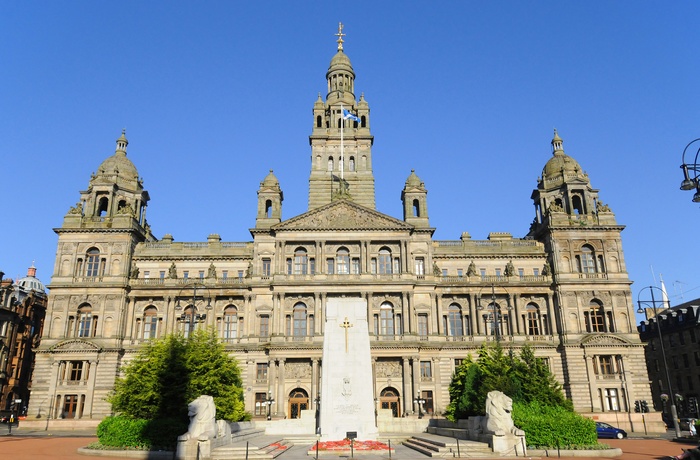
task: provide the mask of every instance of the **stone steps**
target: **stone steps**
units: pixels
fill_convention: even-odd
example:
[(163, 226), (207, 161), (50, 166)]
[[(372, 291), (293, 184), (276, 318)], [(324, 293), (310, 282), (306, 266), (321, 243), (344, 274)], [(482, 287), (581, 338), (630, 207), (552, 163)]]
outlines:
[(403, 445), (430, 457), (447, 458), (457, 457), (459, 452), (459, 457), (496, 457), (500, 456), (492, 451), (488, 444), (474, 441), (459, 440), (444, 436), (426, 434), (414, 436), (403, 442)]
[(224, 446), (214, 449), (211, 455), (212, 460), (238, 460), (245, 459), (270, 460), (275, 458), (283, 453), (293, 446), (293, 444), (283, 439), (280, 439), (261, 446), (257, 446), (245, 441), (237, 442), (232, 445)]

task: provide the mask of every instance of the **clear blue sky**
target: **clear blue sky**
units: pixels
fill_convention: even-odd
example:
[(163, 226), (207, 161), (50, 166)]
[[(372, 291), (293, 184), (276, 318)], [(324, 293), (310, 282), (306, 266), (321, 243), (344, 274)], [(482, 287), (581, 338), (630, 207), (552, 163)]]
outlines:
[(700, 207), (691, 202), (692, 192), (679, 191), (681, 152), (688, 142), (700, 136), (698, 86), (700, 71), (698, 1), (516, 1), (334, 2), (22, 1), (0, 0), (0, 129), (1, 169), (0, 268), (13, 279), (34, 262), (41, 280), (49, 284), (58, 240), (53, 232), (101, 162), (114, 152), (116, 139), (126, 127), (130, 156), (151, 195), (147, 217), (157, 237), (172, 233), (176, 241), (204, 241), (209, 233), (220, 233), (224, 241), (247, 241), (254, 226), (259, 182), (273, 168), (284, 191), (283, 218), (289, 218), (306, 211), (313, 102), (326, 91), (325, 73), (336, 50), (335, 36), (339, 20), (345, 24), (345, 49), (356, 71), (356, 90), (370, 103), (378, 211), (401, 218), (400, 192), (412, 168), (428, 187), (429, 216), (437, 239), (457, 239), (464, 230), (481, 240), (494, 230), (524, 237), (535, 214), (530, 195), (551, 153), (550, 140), (557, 127), (567, 153), (576, 159), (624, 226), (623, 244), (634, 297), (663, 273), (673, 303), (700, 297), (697, 233)]

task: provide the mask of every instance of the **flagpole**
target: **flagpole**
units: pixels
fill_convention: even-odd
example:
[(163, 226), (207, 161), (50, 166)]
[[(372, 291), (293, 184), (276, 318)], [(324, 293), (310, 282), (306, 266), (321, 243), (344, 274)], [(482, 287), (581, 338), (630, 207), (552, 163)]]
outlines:
[[(340, 131), (341, 138), (340, 149), (340, 159), (339, 163), (340, 169), (340, 174), (341, 182), (344, 178), (344, 120), (345, 122), (344, 111), (341, 103), (341, 117), (340, 124), (341, 122)], [(342, 187), (342, 181), (341, 184)]]

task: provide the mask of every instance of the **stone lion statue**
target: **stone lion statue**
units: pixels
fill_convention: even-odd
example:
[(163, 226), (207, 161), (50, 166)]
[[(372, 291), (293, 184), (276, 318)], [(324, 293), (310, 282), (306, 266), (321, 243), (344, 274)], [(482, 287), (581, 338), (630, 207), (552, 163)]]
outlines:
[(212, 396), (202, 395), (197, 398), (188, 404), (188, 414), (190, 421), (188, 432), (178, 438), (181, 440), (195, 439), (204, 440), (216, 438), (218, 431), (217, 423), (215, 419), (216, 413), (216, 407)]
[(504, 436), (508, 434), (519, 436), (524, 436), (525, 432), (515, 427), (512, 418), (512, 399), (500, 391), (492, 391), (487, 394), (486, 407), (486, 415), (482, 420), (484, 433), (493, 434), (497, 436)]

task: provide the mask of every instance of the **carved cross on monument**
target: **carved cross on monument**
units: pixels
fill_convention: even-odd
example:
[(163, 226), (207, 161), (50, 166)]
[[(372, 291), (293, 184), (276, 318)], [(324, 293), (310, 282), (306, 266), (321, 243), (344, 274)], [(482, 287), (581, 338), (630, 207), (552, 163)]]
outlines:
[(348, 329), (354, 325), (350, 324), (347, 317), (345, 317), (344, 322), (339, 326), (345, 329), (345, 351), (347, 354), (348, 350)]

